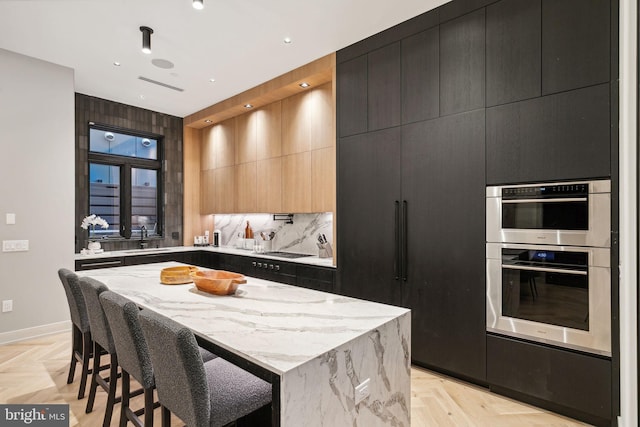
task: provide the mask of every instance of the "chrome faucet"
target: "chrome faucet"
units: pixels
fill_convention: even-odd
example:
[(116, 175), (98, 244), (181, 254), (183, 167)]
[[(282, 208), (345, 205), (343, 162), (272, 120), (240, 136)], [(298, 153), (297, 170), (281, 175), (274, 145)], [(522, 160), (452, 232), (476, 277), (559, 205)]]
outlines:
[(146, 228), (143, 224), (140, 229), (141, 238), (140, 243), (140, 247), (141, 249), (145, 249), (149, 243), (145, 242), (145, 237), (148, 237)]

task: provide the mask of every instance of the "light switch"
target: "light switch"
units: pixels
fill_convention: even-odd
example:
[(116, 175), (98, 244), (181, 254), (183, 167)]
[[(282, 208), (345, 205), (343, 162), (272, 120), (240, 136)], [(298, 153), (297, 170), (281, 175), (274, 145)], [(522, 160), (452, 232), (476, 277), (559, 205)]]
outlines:
[(14, 225), (16, 220), (16, 216), (15, 213), (7, 213), (6, 216), (6, 224), (9, 225)]

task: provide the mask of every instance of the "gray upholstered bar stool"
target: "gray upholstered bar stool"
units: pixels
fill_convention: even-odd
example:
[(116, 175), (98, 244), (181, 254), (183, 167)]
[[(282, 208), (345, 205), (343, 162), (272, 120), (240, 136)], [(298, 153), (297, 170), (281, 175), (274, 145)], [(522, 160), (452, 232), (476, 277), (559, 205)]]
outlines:
[(101, 293), (108, 291), (108, 287), (103, 283), (88, 277), (80, 277), (79, 283), (86, 305), (94, 344), (93, 353), (93, 366), (100, 366), (101, 356), (104, 349), (109, 354), (110, 358), (109, 378), (104, 378), (99, 375), (99, 369), (94, 369), (92, 374), (90, 391), (85, 412), (88, 413), (92, 412), (98, 384), (106, 391), (108, 395), (103, 422), (103, 427), (109, 427), (115, 403), (119, 402), (120, 398), (115, 396), (117, 386), (118, 370), (118, 359), (115, 346), (112, 335), (99, 298)]
[(139, 315), (143, 331), (147, 341), (153, 366), (159, 401), (163, 407), (162, 416), (163, 427), (170, 426), (170, 411), (191, 427), (222, 426), (260, 409), (271, 402), (272, 385), (220, 358), (203, 363), (195, 337), (189, 329), (166, 317), (144, 308)]
[[(144, 426), (148, 427), (153, 426), (154, 397), (153, 392), (155, 385), (152, 366), (146, 341), (140, 325), (138, 316), (139, 308), (134, 302), (109, 290), (100, 294), (100, 300), (110, 327), (114, 342), (122, 375), (122, 392), (120, 426), (125, 427), (128, 420), (138, 427)], [(144, 407), (140, 410), (134, 411), (129, 407), (131, 397), (138, 394), (130, 392), (130, 375), (142, 385), (144, 396)], [(144, 413), (144, 424), (138, 417)]]
[(82, 366), (81, 379), (78, 392), (78, 400), (84, 397), (88, 375), (92, 372), (89, 368), (93, 344), (91, 336), (90, 327), (87, 311), (84, 299), (78, 283), (78, 276), (73, 272), (64, 268), (58, 269), (58, 274), (64, 288), (69, 307), (72, 324), (72, 352), (67, 384), (72, 384), (75, 373), (76, 363), (80, 362)]

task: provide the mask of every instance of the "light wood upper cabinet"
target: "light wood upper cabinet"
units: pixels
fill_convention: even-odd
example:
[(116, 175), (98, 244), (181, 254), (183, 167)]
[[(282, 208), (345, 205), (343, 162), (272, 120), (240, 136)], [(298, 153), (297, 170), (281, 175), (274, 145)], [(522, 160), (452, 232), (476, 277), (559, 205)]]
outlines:
[(213, 191), (214, 205), (214, 213), (235, 213), (235, 167), (233, 166), (215, 169), (214, 170), (214, 175), (213, 182), (215, 186)]
[(200, 214), (210, 214), (215, 213), (215, 174), (213, 169), (210, 169), (201, 171), (200, 176)]
[(235, 164), (241, 164), (249, 162), (255, 162), (257, 154), (257, 119), (258, 115), (254, 111), (235, 117), (235, 155)]
[(249, 213), (253, 213), (257, 212), (257, 162), (252, 162), (239, 164), (235, 166), (235, 212)]
[(309, 151), (311, 130), (310, 122), (313, 103), (313, 91), (306, 91), (282, 100), (282, 154), (287, 155)]
[(212, 128), (211, 140), (213, 144), (214, 161), (214, 167), (219, 168), (231, 166), (235, 165), (235, 124), (236, 118), (232, 118), (215, 125)]
[(282, 203), (282, 157), (275, 157), (270, 159), (258, 160), (257, 165), (257, 180), (258, 184), (257, 193), (257, 212), (279, 213), (283, 212)]
[(305, 152), (282, 157), (282, 206), (284, 212), (297, 213), (311, 212), (311, 200), (312, 196), (311, 179), (311, 152)]
[(282, 156), (282, 102), (278, 101), (263, 107), (256, 111), (257, 120), (257, 159), (260, 160)]
[(335, 129), (335, 114), (332, 83), (329, 82), (317, 88), (312, 91), (311, 116), (309, 121), (310, 127), (310, 149), (314, 150), (331, 147), (335, 145), (336, 132)]
[(336, 169), (335, 146), (311, 151), (311, 191), (312, 197), (311, 206), (312, 212), (331, 212), (335, 209), (336, 187)]

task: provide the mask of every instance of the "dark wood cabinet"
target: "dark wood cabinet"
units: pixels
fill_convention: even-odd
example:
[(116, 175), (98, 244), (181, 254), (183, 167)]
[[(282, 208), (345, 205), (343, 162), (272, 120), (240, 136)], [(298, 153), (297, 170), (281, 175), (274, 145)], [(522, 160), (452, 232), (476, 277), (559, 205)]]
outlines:
[(485, 9), (480, 9), (473, 12), (440, 25), (440, 115), (446, 115), (483, 108), (485, 104)]
[(541, 96), (541, 0), (503, 0), (486, 7), (486, 106), (492, 106)]
[(367, 102), (368, 108), (368, 130), (373, 131), (399, 125), (401, 120), (401, 110), (400, 95), (401, 83), (400, 41), (376, 50), (368, 54)]
[(610, 359), (554, 348), (501, 336), (489, 334), (487, 338), (487, 379), (492, 390), (504, 394), (569, 415), (598, 426), (610, 426), (612, 415), (611, 390), (612, 384)]
[(485, 284), (484, 145), (484, 109), (404, 126), (402, 137), (402, 198), (406, 203), (407, 238), (405, 258), (407, 270), (403, 297), (405, 305), (412, 309), (412, 357), (415, 361), (479, 381), (485, 381)]
[(335, 269), (331, 268), (298, 264), (296, 267), (296, 285), (302, 287), (332, 293), (334, 292), (335, 276)]
[(354, 297), (397, 305), (401, 304), (401, 283), (399, 276), (397, 261), (398, 218), (400, 208), (401, 128), (389, 129), (340, 139), (338, 145), (338, 198), (337, 209), (339, 278), (337, 285), (337, 292)]
[(402, 123), (409, 123), (438, 117), (439, 113), (439, 28), (435, 27), (402, 40), (402, 48), (401, 52), (402, 62)]
[(542, 0), (542, 95), (549, 94), (593, 85), (610, 81), (611, 50), (611, 2), (607, 0)]
[(487, 185), (497, 184), (593, 178), (610, 176), (610, 95), (608, 83), (596, 86), (505, 105), (487, 109)]
[(271, 259), (247, 257), (243, 257), (242, 262), (242, 273), (248, 276), (254, 277), (286, 284), (296, 284), (296, 264)]
[(368, 131), (367, 130), (367, 56), (365, 55), (344, 62), (337, 70), (337, 83), (336, 87), (338, 108), (345, 113), (337, 118), (338, 136), (348, 136)]

